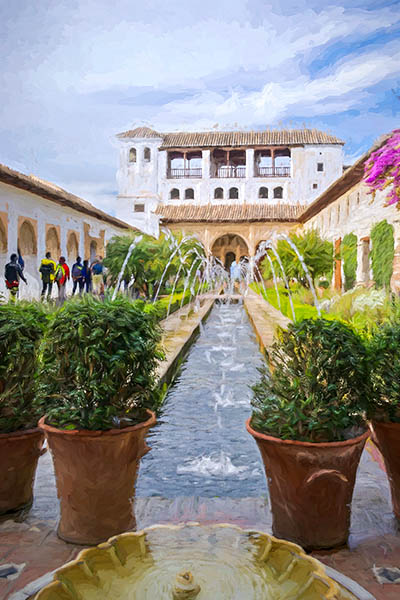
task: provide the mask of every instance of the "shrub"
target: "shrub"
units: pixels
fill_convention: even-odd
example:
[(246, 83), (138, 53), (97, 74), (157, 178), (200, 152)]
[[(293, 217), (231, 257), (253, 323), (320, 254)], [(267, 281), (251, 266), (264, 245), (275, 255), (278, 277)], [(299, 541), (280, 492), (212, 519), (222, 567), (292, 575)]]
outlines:
[(35, 374), (37, 366), (37, 351), (47, 321), (45, 309), (40, 303), (21, 302), (16, 304), (9, 303), (0, 306), (0, 383), (1, 387), (0, 404), (0, 433), (8, 433), (19, 430), (35, 428), (40, 415), (33, 404), (35, 393)]
[(353, 288), (356, 282), (357, 260), (357, 237), (354, 233), (350, 233), (345, 235), (342, 241), (341, 248), (341, 253), (343, 261), (344, 281), (345, 292)]
[(372, 379), (372, 391), (369, 402), (369, 416), (380, 421), (400, 423), (400, 356), (399, 352), (400, 344), (400, 320), (397, 319), (382, 326), (379, 331), (375, 334), (371, 340), (370, 347), (372, 367), (371, 371)]
[(394, 241), (393, 226), (384, 220), (375, 225), (371, 231), (372, 249), (370, 253), (374, 280), (377, 287), (382, 287), (389, 288), (393, 269), (394, 247)]
[(325, 442), (338, 441), (354, 436), (363, 422), (363, 413), (369, 388), (369, 367), (366, 348), (358, 335), (344, 323), (322, 319), (309, 319), (289, 326), (288, 330), (280, 330), (269, 354), (269, 358), (272, 369), (270, 374), (265, 366), (261, 370), (261, 381), (253, 386), (253, 407), (252, 426), (257, 430), (279, 438), (315, 442)]
[(132, 302), (120, 295), (114, 302), (106, 298), (103, 302), (88, 295), (81, 299), (70, 301), (53, 314), (41, 347), (41, 366), (39, 375), (38, 402), (47, 417), (47, 422), (58, 427), (70, 429), (79, 428), (95, 430), (102, 430), (134, 424), (145, 419), (145, 409), (154, 407), (157, 395), (156, 390), (155, 369), (162, 354), (159, 349), (160, 330), (157, 324), (155, 311), (140, 301)]

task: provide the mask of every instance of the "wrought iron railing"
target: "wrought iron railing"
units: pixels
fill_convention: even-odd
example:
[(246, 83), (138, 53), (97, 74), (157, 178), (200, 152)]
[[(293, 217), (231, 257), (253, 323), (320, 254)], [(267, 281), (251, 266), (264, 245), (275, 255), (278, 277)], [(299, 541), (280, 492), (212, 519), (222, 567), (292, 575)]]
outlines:
[(290, 167), (256, 167), (255, 172), (255, 176), (264, 177), (290, 177)]
[(167, 170), (167, 177), (171, 179), (190, 178), (202, 178), (202, 168), (172, 168)]

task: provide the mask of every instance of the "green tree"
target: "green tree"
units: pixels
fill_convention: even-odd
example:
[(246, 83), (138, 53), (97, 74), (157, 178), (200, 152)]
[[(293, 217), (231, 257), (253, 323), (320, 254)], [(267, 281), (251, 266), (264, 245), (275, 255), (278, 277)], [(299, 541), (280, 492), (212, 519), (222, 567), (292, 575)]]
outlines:
[[(327, 240), (323, 240), (316, 229), (311, 229), (303, 235), (290, 234), (290, 239), (295, 245), (302, 256), (314, 283), (317, 278), (322, 276), (331, 277), (333, 266), (333, 244)], [(280, 239), (276, 245), (276, 249), (282, 262), (286, 275), (288, 279), (294, 279), (304, 286), (308, 288), (309, 286), (303, 267), (295, 251), (290, 245), (287, 240)], [(269, 261), (265, 258), (262, 263), (262, 273), (265, 279), (270, 279), (272, 275), (271, 269)], [(279, 265), (272, 251), (270, 254), (276, 273), (279, 273)]]
[(394, 247), (394, 241), (393, 226), (386, 221), (386, 219), (374, 225), (371, 231), (371, 235), (372, 247), (370, 255), (374, 280), (377, 287), (382, 287), (389, 288), (393, 269)]
[[(199, 256), (204, 257), (204, 252), (202, 246), (195, 238), (184, 239), (182, 234), (172, 235), (162, 234), (158, 240), (144, 234), (135, 247), (127, 263), (122, 280), (127, 283), (134, 279), (132, 287), (138, 291), (147, 298), (151, 298), (161, 285), (160, 293), (166, 293), (169, 279), (175, 278), (180, 269), (180, 274), (177, 290), (181, 288), (184, 277), (196, 259), (200, 264)], [(110, 273), (111, 283), (115, 285), (132, 241), (141, 235), (137, 234), (113, 237), (107, 246), (107, 255), (104, 262)], [(166, 271), (165, 270), (173, 254), (172, 259)], [(192, 269), (193, 277), (196, 269)], [(180, 267), (182, 262), (184, 263), (181, 269)]]
[(353, 288), (356, 280), (357, 260), (357, 237), (354, 233), (350, 233), (345, 235), (342, 241), (341, 250), (341, 254), (343, 262), (344, 276), (345, 280), (344, 284), (345, 292)]

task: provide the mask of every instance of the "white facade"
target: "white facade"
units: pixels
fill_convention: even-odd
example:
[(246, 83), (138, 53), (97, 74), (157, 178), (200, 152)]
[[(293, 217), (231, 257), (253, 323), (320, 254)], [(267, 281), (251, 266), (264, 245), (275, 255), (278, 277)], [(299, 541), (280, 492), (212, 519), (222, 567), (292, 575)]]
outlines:
[[(124, 228), (102, 219), (94, 217), (31, 192), (0, 181), (0, 293), (8, 297), (4, 279), (4, 266), (10, 260), (10, 255), (20, 248), (25, 264), (24, 274), (28, 282), (27, 287), (21, 280), (20, 285), (20, 298), (39, 298), (41, 286), (39, 269), (40, 263), (46, 252), (50, 250), (54, 260), (58, 262), (60, 256), (64, 256), (70, 269), (78, 254), (82, 259), (93, 259), (96, 254), (104, 255), (104, 248), (111, 237), (127, 233), (128, 227)], [(56, 285), (53, 285), (53, 296), (57, 295)], [(67, 291), (72, 287), (69, 283)]]
[[(243, 147), (239, 150), (243, 155), (241, 166), (216, 168), (214, 150), (225, 152), (227, 148), (188, 148), (162, 149), (164, 139), (161, 134), (142, 128), (118, 136), (119, 154), (117, 216), (144, 231), (154, 235), (158, 235), (158, 218), (153, 214), (158, 204), (180, 205), (185, 204), (298, 204), (305, 205), (310, 203), (335, 180), (342, 175), (343, 169), (342, 143), (331, 143), (285, 144), (285, 150), (291, 155), (284, 159), (276, 157), (271, 168), (258, 168), (260, 154), (266, 147)], [(182, 168), (171, 169), (171, 156), (180, 152), (185, 155)], [(186, 155), (195, 155), (196, 168), (187, 167)], [(230, 152), (239, 152), (234, 146)], [(270, 145), (271, 151), (275, 153), (274, 146)], [(283, 159), (285, 167), (279, 166)]]

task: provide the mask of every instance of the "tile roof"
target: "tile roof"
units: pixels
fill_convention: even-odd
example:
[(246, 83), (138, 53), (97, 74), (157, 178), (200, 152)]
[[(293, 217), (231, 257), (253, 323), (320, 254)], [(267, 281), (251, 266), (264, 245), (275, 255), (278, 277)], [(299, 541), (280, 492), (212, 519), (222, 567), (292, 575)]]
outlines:
[(164, 141), (159, 149), (202, 147), (232, 147), (278, 145), (327, 144), (344, 144), (344, 142), (336, 137), (324, 132), (314, 129), (273, 130), (255, 131), (229, 131), (191, 132), (160, 133), (146, 127), (141, 127), (118, 134), (117, 138), (160, 138)]
[(68, 207), (89, 215), (100, 220), (107, 222), (116, 227), (123, 229), (136, 229), (124, 222), (100, 210), (85, 200), (68, 192), (55, 184), (48, 182), (33, 175), (27, 175), (14, 170), (0, 163), (0, 182), (25, 190), (41, 197), (52, 201), (62, 206)]
[(274, 221), (289, 222), (296, 221), (299, 214), (304, 211), (305, 207), (300, 205), (278, 204), (252, 204), (200, 205), (186, 204), (176, 205), (160, 204), (156, 210), (156, 214), (160, 215), (163, 223), (192, 222), (237, 222)]
[(156, 131), (147, 127), (140, 127), (130, 130), (117, 134), (117, 137), (122, 138), (158, 138), (163, 139), (164, 136)]
[(298, 130), (276, 130), (254, 131), (240, 131), (226, 132), (222, 131), (190, 133), (188, 132), (168, 133), (163, 136), (163, 143), (159, 149), (163, 149), (181, 147), (203, 147), (226, 146), (232, 147), (239, 146), (287, 145), (306, 144), (344, 144), (343, 141), (333, 136), (321, 131), (313, 129), (300, 129)]
[(299, 222), (304, 223), (313, 217), (326, 207), (348, 191), (358, 183), (362, 181), (364, 173), (364, 165), (371, 154), (382, 146), (392, 134), (385, 134), (379, 138), (369, 150), (363, 155), (350, 167), (345, 170), (342, 176), (336, 180), (319, 196), (309, 205), (305, 209), (299, 216)]

